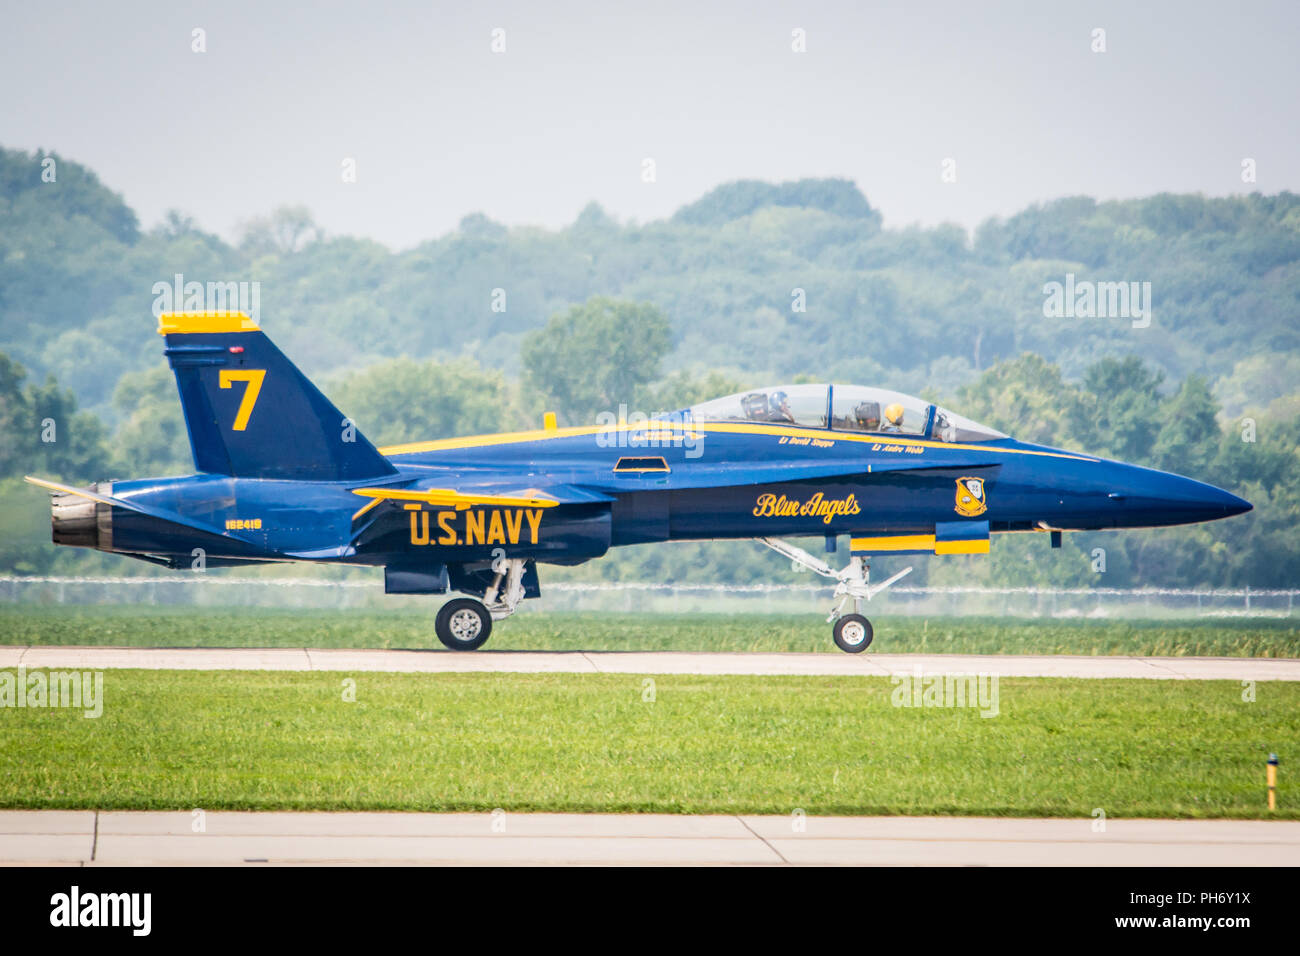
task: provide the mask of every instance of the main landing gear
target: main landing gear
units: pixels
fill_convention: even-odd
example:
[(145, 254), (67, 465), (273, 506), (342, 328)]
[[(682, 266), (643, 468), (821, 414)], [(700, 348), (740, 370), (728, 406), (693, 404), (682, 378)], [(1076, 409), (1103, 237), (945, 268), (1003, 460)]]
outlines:
[(488, 608), (479, 600), (472, 598), (457, 598), (446, 603), (439, 611), (435, 621), (435, 630), (439, 639), (448, 649), (468, 651), (476, 649), (486, 642), (491, 633), (492, 619)]
[(467, 651), (476, 649), (484, 644), (491, 634), (493, 622), (507, 618), (516, 610), (525, 593), (523, 578), (526, 562), (522, 559), (504, 559), (499, 562), (493, 582), (487, 589), (483, 601), (473, 598), (457, 598), (446, 603), (440, 610), (435, 620), (435, 631), (440, 641), (449, 649)]
[[(837, 581), (834, 597), (838, 599), (826, 620), (833, 625), (833, 640), (841, 650), (851, 653), (864, 652), (872, 642), (874, 634), (870, 621), (860, 613), (862, 601), (871, 599), (912, 571), (910, 566), (873, 587), (869, 582), (869, 563), (862, 556), (853, 556), (846, 568), (837, 572), (823, 561), (800, 548), (780, 539), (760, 538), (761, 543), (815, 573)], [(850, 599), (853, 603), (853, 614), (841, 614)]]

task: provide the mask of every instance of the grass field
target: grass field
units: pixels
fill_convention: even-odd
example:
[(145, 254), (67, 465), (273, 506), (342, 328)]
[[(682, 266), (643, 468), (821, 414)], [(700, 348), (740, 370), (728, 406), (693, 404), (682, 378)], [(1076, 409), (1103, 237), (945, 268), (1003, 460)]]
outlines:
[[(424, 648), (441, 647), (432, 631), (435, 606), (431, 601), (428, 611), (162, 607), (133, 605), (96, 607), (0, 605), (0, 644), (73, 645)], [(1300, 657), (1300, 619), (1211, 619), (1187, 621), (926, 617), (873, 617), (877, 636), (871, 652), (1091, 654)], [(812, 611), (805, 615), (658, 615), (536, 612), (522, 613), (496, 627), (487, 649), (590, 650), (794, 651), (839, 653), (830, 640), (829, 627)]]
[[(343, 674), (236, 672), (109, 671), (105, 676), (103, 717), (92, 720), (70, 710), (0, 708), (0, 808), (237, 809), (620, 811), (707, 813), (952, 814), (1078, 817), (1087, 821), (1097, 807), (1111, 817), (1265, 817), (1264, 760), (1269, 751), (1294, 755), (1300, 742), (1300, 684), (1260, 683), (1255, 703), (1245, 703), (1235, 682), (1002, 679), (998, 717), (981, 718), (976, 710), (892, 707), (890, 679), (869, 677), (657, 677), (650, 702), (643, 677), (611, 675), (355, 674), (355, 703), (343, 700)], [(1278, 817), (1300, 819), (1284, 767)]]

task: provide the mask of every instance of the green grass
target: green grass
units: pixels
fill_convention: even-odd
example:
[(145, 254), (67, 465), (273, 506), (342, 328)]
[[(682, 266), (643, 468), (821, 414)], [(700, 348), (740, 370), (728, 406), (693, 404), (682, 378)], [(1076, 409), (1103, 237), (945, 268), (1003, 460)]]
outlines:
[[(1270, 751), (1284, 755), (1279, 818), (1300, 819), (1300, 795), (1289, 784), (1288, 761), (1300, 745), (1300, 684), (1261, 683), (1254, 703), (1243, 702), (1236, 682), (1003, 679), (998, 717), (981, 718), (975, 710), (891, 707), (892, 681), (873, 677), (656, 677), (654, 702), (643, 701), (646, 677), (628, 675), (370, 674), (108, 671), (105, 676), (103, 717), (91, 720), (69, 710), (0, 709), (0, 808), (425, 810), (430, 811), (609, 811), (707, 813), (924, 814), (1090, 817), (1096, 807), (1111, 817), (1265, 817), (1264, 759)], [(356, 702), (343, 701), (343, 680), (356, 680)]]
[[(129, 606), (75, 607), (0, 606), (0, 644), (73, 645), (423, 648), (440, 647), (432, 631), (436, 601), (425, 610), (347, 610)], [(873, 617), (877, 638), (869, 652), (1096, 654), (1211, 656), (1300, 657), (1300, 619), (1099, 620), (966, 617)], [(497, 626), (487, 649), (793, 651), (841, 653), (831, 643), (828, 627), (812, 607), (806, 615), (657, 614), (524, 612)]]

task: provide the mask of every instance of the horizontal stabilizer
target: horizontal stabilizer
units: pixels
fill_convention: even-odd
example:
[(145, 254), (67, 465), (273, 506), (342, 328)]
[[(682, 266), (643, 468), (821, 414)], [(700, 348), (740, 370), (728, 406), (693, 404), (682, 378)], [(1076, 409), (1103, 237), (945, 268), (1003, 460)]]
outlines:
[(117, 498), (82, 488), (75, 488), (71, 485), (62, 485), (54, 481), (49, 481), (28, 475), (21, 479), (27, 483), (57, 494), (69, 494), (105, 505), (120, 507), (157, 519), (184, 527), (230, 537), (223, 529), (187, 518), (173, 512), (138, 504), (125, 498)]
[(185, 528), (238, 539), (238, 536), (201, 521), (197, 521), (172, 512), (143, 505), (124, 499), (25, 475), (24, 481), (55, 493), (75, 496), (99, 503), (122, 508)]

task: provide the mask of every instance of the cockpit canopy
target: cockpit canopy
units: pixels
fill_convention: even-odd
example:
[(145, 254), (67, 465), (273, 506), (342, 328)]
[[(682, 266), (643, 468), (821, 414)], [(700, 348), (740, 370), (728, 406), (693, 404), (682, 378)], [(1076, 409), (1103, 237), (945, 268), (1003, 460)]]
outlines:
[(693, 421), (734, 421), (769, 422), (860, 433), (892, 434), (960, 443), (989, 441), (1009, 436), (918, 398), (885, 389), (847, 385), (799, 384), (756, 388), (693, 406), (684, 413)]

